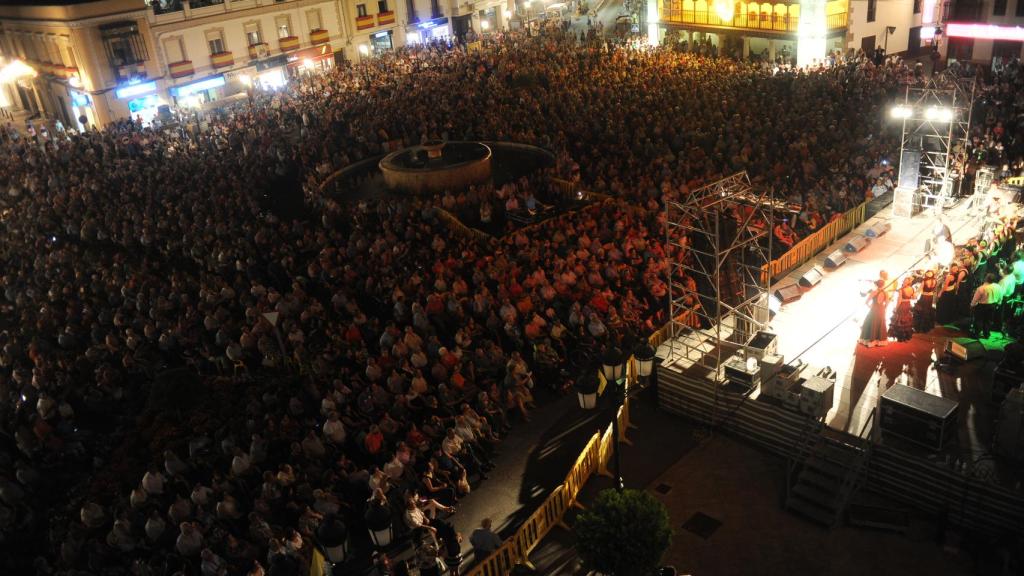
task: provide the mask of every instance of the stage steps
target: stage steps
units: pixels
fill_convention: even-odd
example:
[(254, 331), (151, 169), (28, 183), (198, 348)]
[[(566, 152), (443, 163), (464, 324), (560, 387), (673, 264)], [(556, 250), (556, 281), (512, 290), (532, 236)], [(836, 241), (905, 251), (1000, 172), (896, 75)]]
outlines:
[(785, 507), (789, 510), (827, 527), (834, 527), (842, 518), (847, 506), (858, 487), (870, 452), (870, 445), (858, 446), (829, 437), (820, 421), (807, 432), (810, 437), (809, 446), (803, 450), (798, 449), (789, 464), (787, 479), (787, 494)]
[[(863, 474), (870, 475), (870, 490), (912, 506), (919, 511), (946, 518), (951, 524), (993, 536), (1021, 533), (1024, 523), (1024, 493), (1019, 485), (1007, 484), (995, 474), (986, 473), (983, 456), (974, 466), (963, 469), (930, 455), (907, 452), (904, 446), (874, 443)], [(708, 379), (697, 377), (695, 369), (659, 366), (657, 377), (658, 405), (665, 410), (720, 429), (785, 458), (790, 458), (807, 431), (807, 418), (801, 414), (761, 399), (733, 393), (722, 387), (716, 388)], [(852, 442), (855, 435), (829, 429), (825, 434)], [(659, 354), (670, 346), (663, 344)]]

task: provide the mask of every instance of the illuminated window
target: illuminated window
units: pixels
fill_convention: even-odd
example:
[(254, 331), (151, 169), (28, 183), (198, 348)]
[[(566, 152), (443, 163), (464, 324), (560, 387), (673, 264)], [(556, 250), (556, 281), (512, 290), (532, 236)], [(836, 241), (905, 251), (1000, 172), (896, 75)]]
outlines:
[(290, 18), (286, 15), (282, 16), (278, 16), (275, 20), (278, 36), (278, 38), (283, 38), (292, 36)]

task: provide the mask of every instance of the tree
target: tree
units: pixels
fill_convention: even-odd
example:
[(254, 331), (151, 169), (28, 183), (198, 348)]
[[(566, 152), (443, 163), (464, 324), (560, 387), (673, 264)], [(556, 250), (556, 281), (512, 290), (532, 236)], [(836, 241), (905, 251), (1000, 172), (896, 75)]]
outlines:
[(667, 511), (664, 506), (647, 492), (635, 490), (618, 491), (609, 489), (601, 492), (592, 506), (580, 514), (575, 525), (577, 551), (589, 569), (613, 576), (651, 576), (656, 574), (662, 557), (670, 544), (672, 532)]

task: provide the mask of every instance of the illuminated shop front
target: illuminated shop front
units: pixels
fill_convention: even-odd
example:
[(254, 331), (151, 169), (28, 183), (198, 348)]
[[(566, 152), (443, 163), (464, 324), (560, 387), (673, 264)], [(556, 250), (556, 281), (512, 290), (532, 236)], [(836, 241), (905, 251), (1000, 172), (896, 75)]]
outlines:
[(140, 81), (136, 80), (122, 85), (115, 90), (115, 95), (118, 100), (125, 101), (131, 118), (142, 120), (143, 125), (149, 125), (156, 116), (158, 111), (158, 107), (163, 103), (156, 93), (157, 85), (155, 81)]
[(224, 75), (217, 75), (198, 80), (190, 83), (172, 87), (169, 91), (175, 100), (175, 104), (179, 107), (190, 108), (198, 108), (205, 104), (212, 102), (223, 96), (220, 89), (225, 86), (226, 81)]
[(331, 45), (328, 43), (292, 52), (287, 55), (287, 69), (290, 75), (313, 72), (323, 72), (331, 69), (334, 65), (334, 54), (332, 50)]

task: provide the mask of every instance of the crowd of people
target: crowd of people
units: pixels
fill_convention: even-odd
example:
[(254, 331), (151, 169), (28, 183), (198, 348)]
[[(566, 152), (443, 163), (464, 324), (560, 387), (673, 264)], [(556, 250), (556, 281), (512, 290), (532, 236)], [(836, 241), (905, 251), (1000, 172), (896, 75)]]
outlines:
[[(664, 243), (662, 204), (720, 176), (742, 170), (802, 208), (795, 230), (803, 234), (864, 199), (894, 141), (880, 132), (881, 109), (901, 72), (898, 65), (856, 60), (835, 68), (779, 73), (763, 66), (672, 51), (626, 49), (555, 33), (535, 38), (504, 34), (475, 52), (435, 47), (408, 49), (292, 82), (284, 91), (259, 95), (201, 131), (152, 130), (130, 120), (80, 134), (29, 137), (9, 128), (0, 132), (0, 272), (4, 291), (0, 308), (0, 569), (10, 574), (299, 574), (315, 542), (328, 548), (340, 538), (369, 547), (367, 526), (387, 525), (421, 543), (414, 561), (430, 571), (440, 557), (457, 558), (458, 539), (444, 518), (458, 509), (458, 499), (486, 477), (501, 438), (516, 422), (528, 422), (538, 389), (559, 389), (566, 377), (557, 370), (577, 347), (615, 343), (624, 349), (666, 321), (669, 259), (686, 257)], [(352, 202), (319, 191), (328, 174), (390, 148), (439, 139), (516, 141), (541, 146), (572, 160), (579, 185), (612, 198), (503, 235), (495, 246), (452, 235), (435, 210), (444, 199), (397, 198)], [(381, 554), (375, 561), (382, 573), (402, 570)], [(301, 210), (281, 210), (281, 204), (306, 200)]]

